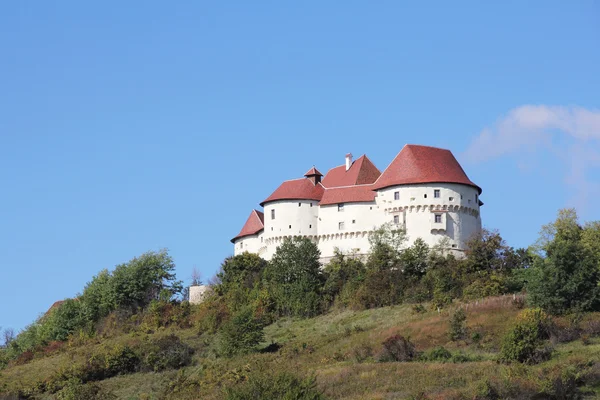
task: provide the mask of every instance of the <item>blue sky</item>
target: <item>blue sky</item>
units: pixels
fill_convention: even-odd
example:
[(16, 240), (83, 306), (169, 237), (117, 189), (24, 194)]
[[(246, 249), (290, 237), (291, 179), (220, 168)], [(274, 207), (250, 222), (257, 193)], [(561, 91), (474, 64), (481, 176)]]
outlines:
[(208, 279), (232, 251), (229, 239), (237, 233), (250, 212), (284, 180), (299, 177), (314, 164), (323, 172), (342, 163), (345, 153), (367, 154), (382, 171), (406, 142), (451, 148), (472, 180), (483, 188), (483, 225), (498, 229), (512, 246), (527, 246), (535, 240), (541, 225), (553, 219), (558, 208), (576, 205), (583, 220), (600, 219), (597, 203), (600, 160), (600, 4), (591, 1), (473, 2), (196, 2), (38, 2), (4, 2), (0, 7), (0, 169), (3, 175), (0, 202), (0, 326), (22, 329), (57, 300), (77, 295), (94, 274), (149, 250), (168, 248), (176, 261), (178, 277), (188, 280), (195, 265)]

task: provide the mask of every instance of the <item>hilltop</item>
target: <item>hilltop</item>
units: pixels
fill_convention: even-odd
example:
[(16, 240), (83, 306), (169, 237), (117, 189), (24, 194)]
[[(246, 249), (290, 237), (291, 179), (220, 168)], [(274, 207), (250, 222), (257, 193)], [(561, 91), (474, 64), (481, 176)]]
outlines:
[(59, 303), (0, 349), (0, 395), (8, 399), (230, 399), (460, 399), (597, 398), (600, 391), (600, 223), (579, 224), (574, 210), (561, 210), (555, 222), (543, 227), (540, 240), (529, 249), (515, 249), (507, 245), (498, 232), (485, 231), (470, 240), (464, 259), (445, 252), (443, 243), (431, 248), (417, 238), (412, 246), (404, 246), (405, 232), (382, 227), (371, 236), (372, 249), (366, 260), (339, 252), (325, 267), (319, 265), (320, 250), (308, 238), (286, 238), (269, 261), (247, 252), (225, 259), (210, 292), (200, 305), (192, 305), (181, 297), (183, 286), (173, 273), (174, 263), (167, 251), (149, 252), (94, 277), (78, 297)]

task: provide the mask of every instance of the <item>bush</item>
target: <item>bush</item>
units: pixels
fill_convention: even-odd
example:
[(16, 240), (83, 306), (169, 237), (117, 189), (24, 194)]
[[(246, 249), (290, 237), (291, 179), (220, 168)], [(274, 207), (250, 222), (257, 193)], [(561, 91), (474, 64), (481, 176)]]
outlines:
[(453, 313), (449, 322), (450, 326), (449, 333), (450, 340), (455, 341), (465, 339), (467, 334), (466, 321), (466, 315), (465, 311), (461, 308), (460, 308)]
[(325, 398), (321, 392), (316, 388), (316, 379), (312, 377), (300, 379), (290, 373), (282, 372), (274, 375), (270, 374), (252, 374), (245, 383), (225, 389), (226, 400), (259, 400), (263, 399), (276, 400), (324, 400)]
[(221, 330), (219, 344), (220, 353), (229, 357), (240, 354), (244, 354), (255, 351), (264, 337), (264, 327), (262, 322), (254, 316), (253, 312), (248, 306), (233, 316), (231, 320), (224, 325)]
[(193, 348), (184, 343), (176, 335), (173, 334), (159, 339), (152, 340), (148, 345), (144, 347), (143, 352), (145, 355), (143, 362), (143, 369), (156, 372), (169, 369), (178, 369), (191, 363), (193, 352)]
[(361, 363), (373, 356), (373, 351), (372, 347), (368, 342), (364, 341), (365, 342), (361, 342), (358, 346), (353, 349), (353, 355), (356, 362)]
[(112, 350), (105, 355), (104, 361), (106, 370), (109, 376), (113, 376), (135, 372), (141, 362), (137, 354), (128, 346), (115, 346)]
[(77, 378), (73, 378), (66, 382), (66, 383), (61, 390), (57, 392), (55, 396), (56, 400), (112, 400), (117, 398), (111, 393), (103, 390), (98, 385), (93, 383), (83, 384)]
[(417, 355), (414, 345), (407, 339), (400, 335), (393, 335), (385, 340), (383, 343), (383, 348), (378, 357), (379, 362), (399, 361), (401, 362), (412, 361)]
[(440, 346), (433, 349), (423, 353), (419, 358), (419, 359), (423, 361), (434, 362), (446, 362), (452, 359), (452, 353), (444, 347)]
[(504, 336), (501, 351), (501, 359), (505, 361), (516, 361), (524, 363), (534, 363), (540, 360), (540, 356), (549, 352), (540, 348), (542, 341), (548, 337), (548, 316), (539, 308), (537, 309), (527, 309), (523, 311), (518, 315), (516, 325)]

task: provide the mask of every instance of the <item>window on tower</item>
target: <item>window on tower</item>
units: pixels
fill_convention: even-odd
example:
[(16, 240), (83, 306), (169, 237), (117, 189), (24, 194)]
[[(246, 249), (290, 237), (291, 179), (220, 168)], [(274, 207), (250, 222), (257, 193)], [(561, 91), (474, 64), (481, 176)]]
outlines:
[(343, 212), (344, 210), (344, 203), (339, 203), (338, 206), (338, 212)]
[(275, 209), (271, 209), (271, 219), (274, 220), (275, 218)]
[(435, 223), (442, 223), (442, 215), (440, 214), (435, 214)]
[(393, 221), (394, 219), (394, 224), (399, 224), (399, 215), (394, 215)]
[(400, 199), (400, 195), (399, 191), (395, 192), (394, 193), (394, 200), (398, 200)]
[(434, 192), (434, 198), (440, 198), (440, 191), (439, 189), (435, 189)]
[(343, 222), (339, 222), (338, 226), (339, 230), (344, 230), (345, 228), (345, 223)]

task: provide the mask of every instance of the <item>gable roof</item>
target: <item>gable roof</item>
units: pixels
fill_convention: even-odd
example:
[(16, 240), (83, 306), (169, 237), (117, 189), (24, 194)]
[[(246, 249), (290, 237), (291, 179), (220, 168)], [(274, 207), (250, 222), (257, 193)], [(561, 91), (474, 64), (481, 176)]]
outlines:
[(373, 190), (373, 185), (355, 185), (353, 186), (330, 188), (326, 188), (322, 198), (319, 204), (322, 205), (326, 205), (342, 203), (371, 202), (375, 200), (376, 193)]
[(319, 183), (315, 185), (310, 179), (303, 178), (283, 182), (267, 199), (260, 203), (261, 206), (269, 202), (279, 200), (311, 200), (320, 201), (324, 191), (323, 186)]
[(264, 213), (253, 209), (240, 232), (231, 240), (232, 244), (236, 240), (243, 237), (256, 234), (264, 229)]
[(480, 194), (482, 189), (470, 180), (452, 153), (448, 150), (434, 147), (417, 145), (405, 145), (395, 158), (376, 181), (373, 188), (375, 190), (397, 185), (424, 183), (457, 183), (471, 186), (477, 188)]
[(346, 172), (346, 166), (342, 165), (329, 170), (323, 179), (322, 183), (327, 188), (357, 185), (374, 183), (379, 177), (381, 173), (365, 154), (354, 161), (348, 170)]

